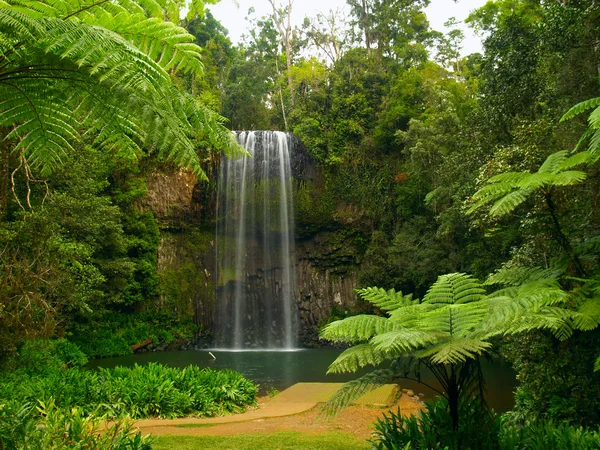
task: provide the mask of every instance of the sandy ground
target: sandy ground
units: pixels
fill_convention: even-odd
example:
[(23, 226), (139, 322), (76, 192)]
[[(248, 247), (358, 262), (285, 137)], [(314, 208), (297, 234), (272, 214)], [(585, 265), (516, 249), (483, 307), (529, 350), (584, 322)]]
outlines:
[[(198, 426), (181, 425), (177, 426), (161, 426), (161, 421), (157, 421), (140, 428), (143, 434), (211, 435), (223, 435), (253, 433), (270, 433), (280, 431), (297, 431), (305, 433), (320, 433), (332, 431), (341, 432), (352, 434), (361, 439), (368, 439), (373, 429), (373, 422), (389, 410), (396, 411), (399, 406), (403, 415), (417, 414), (423, 408), (423, 404), (417, 397), (409, 397), (403, 394), (395, 404), (386, 407), (364, 406), (360, 405), (348, 407), (337, 416), (333, 418), (319, 418), (320, 405), (301, 413), (280, 417), (264, 418), (232, 423), (210, 424), (205, 424)], [(270, 399), (260, 399), (259, 408), (266, 403)]]

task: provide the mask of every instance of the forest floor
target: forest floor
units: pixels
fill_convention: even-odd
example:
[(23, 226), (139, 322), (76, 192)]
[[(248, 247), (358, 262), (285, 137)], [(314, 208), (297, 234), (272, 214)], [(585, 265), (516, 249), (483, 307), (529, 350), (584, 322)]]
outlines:
[(396, 411), (399, 407), (403, 415), (415, 414), (423, 408), (423, 404), (418, 397), (411, 397), (405, 394), (399, 396), (395, 387), (374, 391), (345, 409), (335, 417), (320, 417), (323, 402), (335, 390), (332, 382), (329, 387), (309, 386), (300, 386), (296, 385), (272, 398), (260, 398), (258, 407), (246, 413), (212, 419), (145, 420), (136, 422), (136, 426), (145, 434), (160, 435), (227, 435), (265, 433), (294, 432), (317, 434), (332, 432), (345, 433), (362, 440), (370, 438), (373, 429), (373, 423), (388, 410)]

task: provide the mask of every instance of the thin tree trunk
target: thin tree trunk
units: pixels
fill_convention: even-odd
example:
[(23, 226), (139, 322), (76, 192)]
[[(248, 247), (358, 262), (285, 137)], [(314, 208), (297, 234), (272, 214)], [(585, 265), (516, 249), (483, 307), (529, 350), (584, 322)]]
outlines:
[(448, 385), (448, 403), (453, 426), (454, 431), (458, 429), (459, 421), (459, 416), (458, 412), (459, 404), (459, 389), (455, 365), (453, 363), (451, 366), (451, 372)]
[(574, 251), (570, 242), (565, 234), (563, 233), (556, 210), (556, 206), (553, 200), (550, 192), (546, 192), (544, 196), (554, 227), (554, 235), (559, 244), (567, 254), (574, 266), (576, 271), (576, 276), (585, 277), (585, 271), (579, 258)]
[(10, 145), (5, 139), (5, 138), (9, 131), (5, 128), (0, 128), (0, 221), (2, 221), (5, 217), (8, 205), (8, 200), (10, 193), (10, 183), (9, 185), (10, 169), (9, 165), (10, 159)]
[[(278, 83), (278, 88), (281, 106), (283, 119), (284, 121), (284, 126), (286, 133), (288, 130), (288, 125), (286, 115), (285, 106), (282, 91), (281, 85), (282, 84)], [(276, 69), (279, 76), (280, 72), (278, 62), (276, 58)]]

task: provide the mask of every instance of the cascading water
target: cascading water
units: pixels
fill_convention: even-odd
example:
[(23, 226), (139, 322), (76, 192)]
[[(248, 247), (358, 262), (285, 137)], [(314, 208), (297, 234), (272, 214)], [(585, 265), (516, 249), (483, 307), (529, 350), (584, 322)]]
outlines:
[(271, 348), (292, 349), (296, 346), (297, 326), (297, 309), (295, 301), (295, 278), (294, 273), (295, 255), (291, 163), (290, 155), (291, 135), (281, 132), (265, 131), (237, 132), (238, 142), (246, 148), (250, 155), (237, 159), (224, 158), (221, 164), (218, 186), (217, 227), (217, 279), (215, 331), (215, 344), (221, 348), (243, 349), (252, 348)]

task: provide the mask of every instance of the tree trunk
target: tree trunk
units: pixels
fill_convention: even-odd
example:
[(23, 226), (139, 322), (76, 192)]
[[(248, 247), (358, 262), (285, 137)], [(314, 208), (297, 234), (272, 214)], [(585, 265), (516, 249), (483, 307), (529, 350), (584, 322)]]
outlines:
[(553, 200), (550, 192), (546, 192), (544, 196), (554, 227), (554, 234), (556, 239), (571, 261), (575, 268), (576, 275), (580, 277), (585, 277), (585, 271), (581, 262), (578, 256), (574, 251), (570, 242), (562, 230), (558, 217), (555, 204)]
[(5, 140), (9, 130), (5, 128), (0, 128), (0, 221), (2, 221), (6, 214), (10, 192), (10, 186), (9, 182), (10, 174), (10, 168), (9, 164), (10, 160), (10, 147), (9, 142)]
[(449, 379), (447, 396), (448, 394), (448, 401), (449, 409), (452, 421), (453, 429), (456, 430), (458, 429), (459, 421), (459, 416), (458, 412), (459, 404), (459, 389), (455, 365), (453, 363), (451, 366), (451, 374)]

